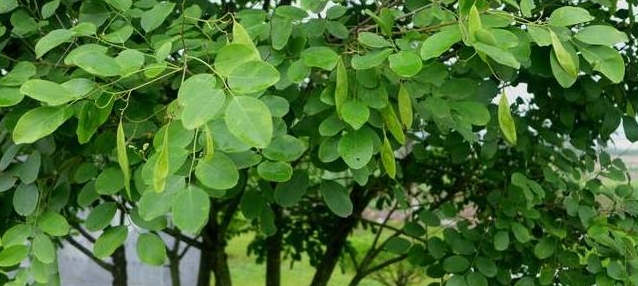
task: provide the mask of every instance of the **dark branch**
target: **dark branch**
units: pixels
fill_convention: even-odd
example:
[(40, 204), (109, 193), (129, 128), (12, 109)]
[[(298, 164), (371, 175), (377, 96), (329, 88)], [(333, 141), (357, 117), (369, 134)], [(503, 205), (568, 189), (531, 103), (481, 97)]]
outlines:
[(81, 244), (69, 236), (70, 237), (66, 237), (66, 240), (73, 246), (92, 260), (99, 266), (104, 269), (110, 272), (112, 272), (114, 268), (114, 266), (94, 256), (92, 251), (91, 251)]

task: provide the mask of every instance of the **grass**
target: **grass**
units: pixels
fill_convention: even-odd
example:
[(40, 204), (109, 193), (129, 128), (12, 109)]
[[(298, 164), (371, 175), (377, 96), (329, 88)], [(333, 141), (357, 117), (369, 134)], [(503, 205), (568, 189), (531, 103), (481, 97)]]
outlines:
[[(234, 285), (247, 286), (261, 286), (265, 285), (265, 264), (257, 264), (254, 257), (248, 257), (246, 254), (247, 245), (253, 240), (253, 234), (244, 234), (232, 239), (227, 248), (230, 270)], [(309, 285), (316, 270), (310, 265), (307, 258), (295, 263), (294, 267), (290, 269), (290, 261), (284, 261), (282, 264), (282, 286), (298, 286)], [(351, 271), (342, 272), (338, 265), (330, 280), (329, 286), (343, 286), (348, 284), (354, 275)], [(365, 286), (382, 286), (377, 281), (370, 279), (365, 279), (358, 285)], [(356, 235), (369, 236), (369, 242), (373, 239), (372, 234), (366, 231), (362, 231)]]

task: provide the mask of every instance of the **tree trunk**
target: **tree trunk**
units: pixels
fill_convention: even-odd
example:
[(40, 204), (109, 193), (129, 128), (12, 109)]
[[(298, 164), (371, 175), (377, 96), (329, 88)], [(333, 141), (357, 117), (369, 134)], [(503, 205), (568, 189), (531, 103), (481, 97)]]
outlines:
[(281, 258), (283, 238), (282, 226), (283, 212), (282, 208), (277, 205), (273, 205), (272, 208), (275, 215), (275, 224), (277, 229), (276, 233), (266, 239), (267, 249), (266, 260), (266, 286), (281, 286)]
[(373, 191), (368, 191), (356, 184), (350, 194), (351, 201), (353, 202), (354, 208), (352, 215), (346, 218), (339, 218), (336, 227), (330, 236), (331, 238), (328, 244), (325, 252), (317, 268), (310, 286), (326, 286), (335, 268), (341, 253), (346, 243), (348, 235), (350, 234), (360, 220), (363, 211), (374, 196)]
[(202, 236), (202, 247), (200, 251), (200, 257), (198, 273), (197, 286), (210, 286), (211, 276), (212, 263), (213, 259), (212, 246), (212, 240), (207, 230), (208, 228), (208, 224), (203, 231)]
[(180, 268), (180, 242), (178, 238), (174, 236), (174, 242), (173, 247), (168, 253), (169, 265), (171, 280), (171, 286), (181, 286)]
[(127, 263), (125, 250), (124, 246), (120, 246), (112, 255), (113, 263), (113, 267), (111, 273), (113, 277), (112, 286), (127, 286)]

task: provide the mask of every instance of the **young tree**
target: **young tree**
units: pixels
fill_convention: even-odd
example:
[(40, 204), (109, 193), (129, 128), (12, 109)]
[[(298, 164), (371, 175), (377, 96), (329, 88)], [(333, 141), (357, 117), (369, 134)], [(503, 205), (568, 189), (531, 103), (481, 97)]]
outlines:
[[(282, 253), (308, 252), (317, 270), (310, 285), (326, 286), (340, 258), (349, 256), (357, 269), (351, 285), (389, 265), (406, 260), (446, 285), (636, 285), (638, 278), (638, 197), (623, 161), (612, 158), (602, 149), (622, 122), (627, 139), (638, 141), (636, 56), (638, 32), (635, 0), (625, 8), (610, 0), (580, 1), (415, 1), (247, 1), (65, 0), (33, 1), (3, 0), (0, 4), (0, 151), (0, 232), (0, 277), (12, 285), (56, 283), (56, 242), (84, 229), (98, 233), (90, 255), (97, 260), (113, 257), (116, 264), (127, 259), (117, 254), (130, 231), (140, 232), (137, 249), (141, 261), (161, 266), (168, 256), (160, 231), (201, 249), (199, 285), (208, 285), (213, 274), (216, 285), (232, 285), (225, 247), (234, 230), (230, 225), (239, 212), (256, 223), (267, 238), (256, 249), (267, 261), (267, 285), (280, 285)], [(352, 253), (347, 236), (360, 226), (392, 232), (388, 237), (379, 235), (365, 254)], [(408, 218), (402, 227), (363, 219), (362, 213), (372, 206), (388, 211), (402, 210)], [(457, 219), (460, 211), (472, 209), (471, 220), (460, 220), (451, 227), (441, 226), (441, 219)], [(526, 86), (530, 96), (507, 99), (512, 86)], [(172, 265), (180, 255), (169, 250)], [(127, 285), (121, 276), (113, 285)]]

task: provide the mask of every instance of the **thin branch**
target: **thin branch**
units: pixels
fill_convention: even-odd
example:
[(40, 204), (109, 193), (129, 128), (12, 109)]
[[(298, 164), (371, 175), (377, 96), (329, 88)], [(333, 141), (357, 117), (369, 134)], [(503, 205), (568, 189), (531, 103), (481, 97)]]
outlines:
[(371, 268), (363, 274), (366, 276), (370, 274), (380, 270), (393, 264), (401, 261), (407, 258), (408, 255), (404, 253), (400, 255), (393, 258), (387, 260)]
[(168, 228), (161, 231), (171, 236), (175, 239), (182, 241), (189, 245), (194, 247), (200, 249), (200, 250), (204, 248), (203, 243), (193, 238), (184, 235), (180, 232), (173, 229)]
[(409, 237), (420, 241), (424, 243), (427, 243), (427, 240), (424, 239), (419, 237), (412, 236), (406, 233), (402, 230), (398, 228), (388, 225), (384, 225), (375, 221), (363, 218), (362, 219), (362, 220), (368, 223), (384, 228), (395, 231), (396, 233), (405, 235)]
[(92, 243), (95, 243), (96, 239), (89, 233), (78, 224), (77, 223), (73, 223), (71, 224), (74, 229), (78, 230), (79, 233), (86, 239)]
[(114, 268), (114, 266), (94, 256), (93, 252), (91, 251), (80, 243), (72, 238), (72, 237), (69, 236), (65, 238), (69, 243), (96, 263), (97, 265), (106, 270), (110, 272), (112, 272)]

